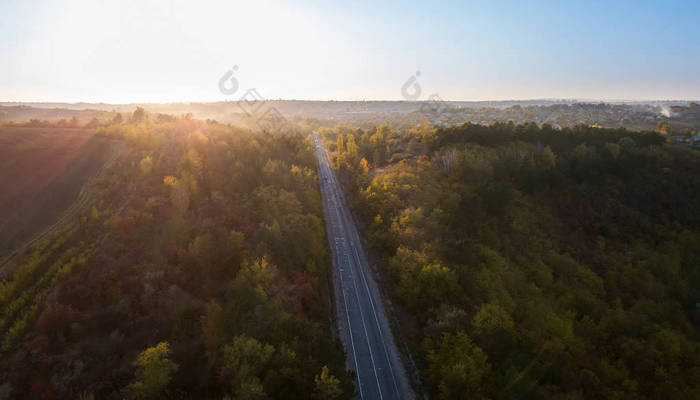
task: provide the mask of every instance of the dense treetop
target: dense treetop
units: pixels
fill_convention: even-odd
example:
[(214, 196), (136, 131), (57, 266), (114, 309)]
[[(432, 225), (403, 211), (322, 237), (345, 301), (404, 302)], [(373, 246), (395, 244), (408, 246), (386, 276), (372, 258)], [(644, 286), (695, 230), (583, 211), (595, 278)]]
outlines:
[(340, 127), (323, 132), (336, 153), (336, 166), (346, 187), (354, 194), (355, 210), (362, 218), (370, 244), (381, 260), (381, 271), (389, 293), (405, 311), (398, 319), (417, 356), (424, 381), (434, 398), (606, 398), (613, 399), (668, 398), (691, 399), (700, 398), (700, 310), (696, 307), (700, 294), (700, 153), (681, 146), (667, 145), (659, 134), (580, 126), (558, 130), (548, 126), (503, 124), (486, 126), (467, 124), (457, 127), (434, 129), (419, 126), (401, 133), (384, 126), (364, 131)]
[(99, 128), (96, 135), (123, 142), (126, 150), (91, 187), (95, 201), (69, 229), (38, 247), (0, 286), (2, 342), (1, 390), (17, 398), (183, 398), (334, 398), (348, 398), (353, 392), (352, 378), (345, 372), (344, 351), (330, 336), (328, 278), (330, 262), (325, 235), (312, 146), (303, 136), (252, 132), (210, 122), (163, 116), (152, 118), (141, 110), (127, 119)]

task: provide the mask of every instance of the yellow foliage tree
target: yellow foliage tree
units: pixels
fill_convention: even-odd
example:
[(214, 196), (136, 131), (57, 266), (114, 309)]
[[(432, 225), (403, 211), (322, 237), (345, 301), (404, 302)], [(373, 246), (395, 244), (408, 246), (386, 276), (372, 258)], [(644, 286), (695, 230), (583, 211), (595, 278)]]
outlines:
[(140, 161), (139, 166), (140, 169), (143, 174), (148, 174), (152, 171), (153, 163), (152, 159), (150, 156), (146, 156)]
[(168, 358), (170, 351), (168, 342), (161, 342), (155, 346), (147, 349), (140, 354), (134, 364), (137, 368), (136, 376), (137, 380), (133, 384), (129, 385), (130, 397), (136, 399), (150, 399), (163, 398), (166, 388), (173, 375), (177, 370), (179, 366)]

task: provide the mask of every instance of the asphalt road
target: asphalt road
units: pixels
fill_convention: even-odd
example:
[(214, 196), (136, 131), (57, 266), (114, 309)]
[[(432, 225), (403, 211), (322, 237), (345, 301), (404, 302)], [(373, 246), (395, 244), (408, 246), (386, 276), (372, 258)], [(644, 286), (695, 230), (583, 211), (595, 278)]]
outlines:
[(356, 372), (358, 396), (362, 399), (415, 399), (395, 344), (376, 283), (368, 266), (358, 233), (333, 170), (330, 166), (327, 154), (318, 135), (314, 133), (315, 151), (318, 163), (318, 172), (329, 241), (333, 258), (333, 274), (338, 330), (348, 357), (348, 367)]

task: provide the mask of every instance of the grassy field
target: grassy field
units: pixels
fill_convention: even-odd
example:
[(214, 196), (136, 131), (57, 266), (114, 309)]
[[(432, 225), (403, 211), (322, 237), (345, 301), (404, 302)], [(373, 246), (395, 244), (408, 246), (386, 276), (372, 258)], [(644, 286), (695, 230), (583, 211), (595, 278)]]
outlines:
[(78, 198), (81, 188), (88, 178), (97, 171), (109, 155), (109, 144), (105, 139), (94, 137), (94, 129), (1, 127), (0, 132), (0, 211), (0, 261), (16, 248), (53, 224)]

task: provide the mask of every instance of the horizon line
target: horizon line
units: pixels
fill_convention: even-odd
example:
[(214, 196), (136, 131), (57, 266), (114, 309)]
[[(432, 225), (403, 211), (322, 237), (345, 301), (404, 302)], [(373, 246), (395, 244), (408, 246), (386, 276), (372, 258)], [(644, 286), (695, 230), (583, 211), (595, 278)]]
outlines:
[[(492, 103), (515, 102), (534, 102), (538, 101), (561, 102), (596, 103), (641, 103), (664, 102), (700, 102), (700, 98), (694, 99), (670, 98), (666, 99), (658, 98), (637, 99), (611, 98), (553, 98), (524, 98), (502, 99), (476, 100), (449, 100), (441, 99), (440, 101), (447, 103)], [(205, 104), (228, 103), (236, 103), (244, 100), (240, 99), (238, 100), (185, 100), (161, 102), (157, 101), (129, 102), (78, 101), (0, 101), (0, 105), (58, 104), (75, 105), (84, 104), (93, 105), (157, 105), (180, 104)], [(263, 101), (294, 102), (339, 102), (362, 103), (377, 103), (381, 102), (388, 103), (427, 103), (435, 100), (398, 100), (388, 99), (354, 100), (332, 99), (301, 99), (270, 98), (261, 100)]]

